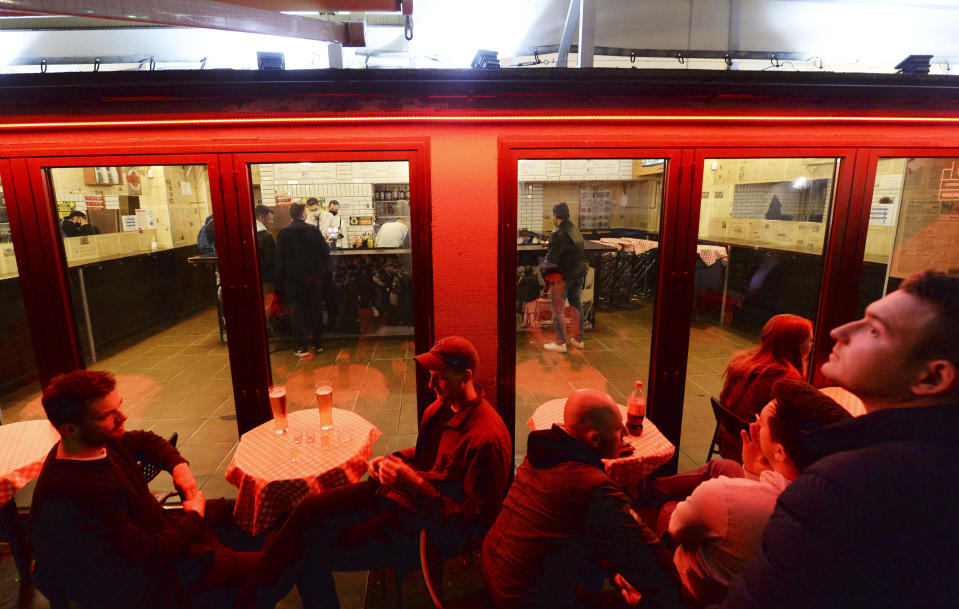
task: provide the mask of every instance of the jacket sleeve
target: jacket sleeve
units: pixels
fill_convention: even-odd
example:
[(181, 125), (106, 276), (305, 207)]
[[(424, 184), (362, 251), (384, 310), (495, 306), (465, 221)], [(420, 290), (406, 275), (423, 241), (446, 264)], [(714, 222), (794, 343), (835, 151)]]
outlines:
[(844, 537), (842, 531), (858, 525), (852, 522), (843, 522), (845, 516), (850, 514), (849, 498), (825, 477), (810, 473), (804, 474), (790, 484), (780, 496), (775, 510), (767, 523), (760, 553), (746, 564), (742, 576), (733, 581), (722, 608), (753, 609), (753, 608), (798, 609), (821, 606), (828, 590), (837, 585), (837, 575), (849, 570), (838, 557), (843, 554), (836, 542)]
[(287, 251), (289, 247), (287, 236), (281, 229), (277, 236), (277, 241), (275, 253), (275, 273), (276, 281), (280, 282), (284, 281), (286, 273), (285, 262), (288, 255)]
[(648, 606), (659, 608), (682, 607), (678, 586), (662, 563), (657, 555), (660, 545), (651, 530), (633, 517), (630, 508), (630, 502), (623, 492), (610, 481), (597, 486), (586, 509), (586, 531), (595, 541), (598, 551), (609, 564), (611, 571), (620, 574), (641, 593)]
[(724, 485), (718, 478), (706, 481), (699, 485), (687, 499), (678, 503), (673, 512), (668, 527), (670, 534), (678, 544), (700, 544), (712, 539), (725, 538), (728, 525), (728, 509), (725, 504)]
[(564, 232), (558, 230), (554, 230), (549, 237), (546, 255), (546, 261), (554, 265), (559, 265), (560, 256), (565, 248), (568, 246), (568, 238)]
[(463, 498), (459, 499), (444, 493), (436, 486), (429, 481), (424, 479), (420, 484), (419, 493), (414, 500), (418, 508), (428, 513), (447, 519), (455, 515), (461, 515), (466, 523), (477, 523), (485, 529), (492, 525), (506, 492), (510, 470), (509, 451), (503, 451), (496, 442), (491, 440), (480, 444), (474, 449), (462, 484)]
[(119, 442), (137, 461), (153, 461), (161, 463), (164, 469), (169, 472), (177, 465), (186, 461), (175, 447), (170, 444), (167, 440), (152, 432), (137, 430), (125, 433)]

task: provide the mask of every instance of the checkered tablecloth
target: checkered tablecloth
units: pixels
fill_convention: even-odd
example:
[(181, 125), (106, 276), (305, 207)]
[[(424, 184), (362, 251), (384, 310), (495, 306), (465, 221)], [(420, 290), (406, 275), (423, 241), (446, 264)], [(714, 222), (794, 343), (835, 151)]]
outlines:
[(19, 489), (38, 476), (45, 458), (55, 443), (60, 439), (60, 435), (46, 419), (39, 419), (5, 424), (0, 426), (0, 506), (10, 500)]
[[(382, 433), (361, 416), (345, 410), (333, 408), (334, 429), (330, 432), (321, 432), (318, 411), (313, 408), (288, 414), (289, 428), (286, 434), (275, 434), (273, 420), (243, 434), (226, 474), (226, 479), (239, 489), (234, 514), (235, 522), (250, 535), (256, 535), (272, 526), (280, 515), (290, 512), (303, 498), (335, 487), (358, 481), (366, 471), (373, 445)], [(294, 444), (295, 431), (302, 433), (302, 443)], [(307, 433), (314, 433), (314, 442), (308, 442)]]
[(697, 245), (697, 252), (699, 256), (707, 266), (711, 266), (717, 261), (721, 261), (725, 264), (728, 264), (728, 251), (726, 246), (706, 245)]
[[(624, 488), (632, 488), (657, 468), (669, 461), (676, 449), (658, 429), (652, 421), (646, 418), (641, 436), (627, 436), (626, 441), (634, 447), (634, 452), (629, 456), (613, 459), (603, 459), (607, 473), (616, 484)], [(560, 398), (545, 402), (536, 409), (527, 423), (531, 430), (548, 429), (555, 423), (562, 423), (563, 415), (566, 398)], [(626, 407), (620, 406), (625, 421)]]
[(864, 405), (860, 398), (840, 386), (822, 387), (820, 391), (834, 400), (851, 414), (855, 417), (861, 416), (866, 413)]
[[(602, 238), (598, 240), (603, 244), (618, 248), (626, 252), (632, 252), (638, 255), (659, 247), (659, 242), (652, 240), (633, 238)], [(697, 245), (697, 253), (707, 266), (712, 266), (717, 260), (728, 264), (728, 251), (725, 246), (709, 245), (703, 245)]]

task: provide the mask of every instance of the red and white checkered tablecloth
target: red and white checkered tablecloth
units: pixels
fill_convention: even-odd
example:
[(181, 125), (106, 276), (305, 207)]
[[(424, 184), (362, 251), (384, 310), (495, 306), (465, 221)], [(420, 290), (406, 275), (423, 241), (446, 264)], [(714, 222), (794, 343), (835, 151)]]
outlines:
[[(603, 244), (615, 247), (623, 251), (636, 253), (638, 255), (659, 247), (659, 243), (653, 240), (630, 238), (602, 238), (598, 240)], [(707, 266), (712, 266), (717, 260), (728, 264), (728, 251), (725, 246), (709, 245), (701, 245), (697, 245), (697, 253)]]
[(728, 264), (728, 251), (726, 246), (706, 245), (697, 245), (697, 252), (699, 256), (707, 266), (711, 266), (717, 261), (722, 261), (724, 264)]
[[(303, 498), (335, 487), (358, 481), (366, 471), (373, 445), (382, 433), (362, 417), (349, 411), (333, 408), (333, 432), (321, 432), (318, 411), (314, 408), (289, 413), (289, 429), (284, 435), (275, 434), (272, 420), (244, 433), (226, 473), (226, 479), (239, 489), (234, 514), (235, 522), (250, 535), (255, 535), (271, 527), (282, 514), (289, 513)], [(302, 443), (294, 444), (295, 431), (302, 433)], [(308, 442), (307, 432), (315, 435), (314, 443)], [(291, 460), (295, 453), (298, 461)]]
[[(616, 484), (624, 488), (631, 488), (647, 477), (651, 472), (671, 459), (675, 448), (658, 429), (649, 418), (645, 418), (642, 435), (638, 436), (626, 436), (626, 441), (634, 447), (634, 452), (629, 456), (612, 459), (603, 459), (607, 473)], [(548, 429), (555, 423), (562, 423), (566, 398), (559, 398), (542, 403), (535, 411), (527, 423), (531, 430)], [(626, 414), (626, 407), (620, 406), (624, 421)]]
[(0, 506), (11, 499), (18, 490), (39, 475), (45, 458), (56, 442), (60, 440), (60, 435), (46, 419), (39, 419), (5, 424), (0, 426)]

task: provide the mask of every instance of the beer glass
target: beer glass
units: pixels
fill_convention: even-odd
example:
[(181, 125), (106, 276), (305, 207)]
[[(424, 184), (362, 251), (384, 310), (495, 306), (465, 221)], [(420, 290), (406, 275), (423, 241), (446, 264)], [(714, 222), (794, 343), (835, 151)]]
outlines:
[(332, 403), (332, 381), (320, 381), (316, 386), (316, 400), (319, 414), (321, 430), (330, 430), (333, 426)]
[(287, 416), (286, 393), (286, 389), (285, 385), (280, 384), (278, 385), (272, 385), (269, 389), (269, 396), (271, 409), (274, 420), (276, 434), (282, 434), (286, 432), (288, 428)]

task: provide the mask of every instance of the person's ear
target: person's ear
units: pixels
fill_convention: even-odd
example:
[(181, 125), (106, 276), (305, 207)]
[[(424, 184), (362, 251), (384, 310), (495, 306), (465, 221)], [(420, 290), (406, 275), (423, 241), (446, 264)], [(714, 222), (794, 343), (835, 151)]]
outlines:
[(466, 368), (461, 374), (461, 378), (464, 383), (469, 381), (473, 379), (474, 374), (472, 369)]
[(63, 438), (75, 438), (79, 437), (80, 433), (79, 425), (71, 423), (62, 423), (57, 429)]
[(594, 449), (598, 449), (600, 444), (600, 435), (598, 431), (594, 430), (589, 430), (585, 436), (586, 442), (590, 447)]
[(777, 442), (773, 442), (773, 457), (777, 462), (785, 463), (789, 458), (784, 447), (781, 443)]
[(919, 396), (941, 395), (956, 389), (959, 378), (959, 371), (954, 363), (947, 360), (931, 360), (924, 365), (918, 377), (911, 387), (913, 394)]

